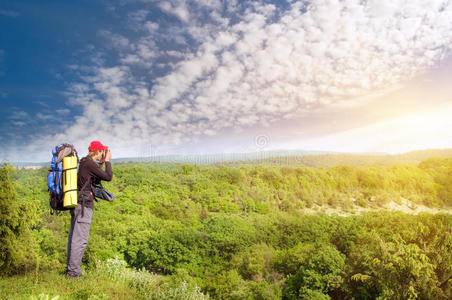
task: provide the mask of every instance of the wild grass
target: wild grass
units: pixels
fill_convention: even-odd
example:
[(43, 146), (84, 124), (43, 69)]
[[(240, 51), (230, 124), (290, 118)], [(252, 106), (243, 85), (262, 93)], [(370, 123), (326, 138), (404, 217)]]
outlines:
[(209, 299), (208, 295), (204, 295), (196, 285), (182, 281), (175, 284), (163, 276), (149, 272), (144, 269), (139, 270), (128, 268), (126, 262), (117, 258), (97, 262), (95, 268), (86, 271), (84, 277), (79, 279), (67, 279), (63, 272), (51, 271), (37, 274), (29, 274), (0, 278), (0, 299), (27, 299), (40, 300), (85, 299), (89, 300), (100, 299), (179, 299), (184, 300)]

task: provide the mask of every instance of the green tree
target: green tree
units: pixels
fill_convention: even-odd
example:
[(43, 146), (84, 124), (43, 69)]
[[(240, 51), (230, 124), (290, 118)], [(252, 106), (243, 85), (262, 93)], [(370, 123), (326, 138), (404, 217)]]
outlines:
[(30, 267), (29, 258), (35, 253), (34, 244), (26, 240), (31, 238), (27, 230), (33, 216), (32, 203), (28, 206), (23, 203), (19, 203), (14, 185), (11, 181), (10, 176), (14, 171), (13, 167), (7, 163), (0, 164), (0, 272), (5, 274), (18, 273)]
[(307, 244), (305, 249), (298, 249), (305, 252), (300, 257), (302, 261), (296, 274), (287, 276), (287, 286), (283, 294), (285, 299), (310, 299), (315, 295), (321, 297), (317, 299), (329, 299), (327, 294), (340, 287), (343, 280), (342, 276), (344, 272), (345, 260), (345, 256), (332, 246), (325, 244), (315, 246)]
[(355, 248), (349, 257), (349, 263), (353, 270), (348, 285), (352, 290), (354, 297), (361, 299), (441, 299), (442, 292), (438, 287), (438, 283), (434, 272), (434, 268), (429, 259), (421, 250), (417, 245), (412, 243), (408, 244), (400, 240), (392, 242), (387, 242), (382, 239), (378, 233), (374, 232), (358, 242)]

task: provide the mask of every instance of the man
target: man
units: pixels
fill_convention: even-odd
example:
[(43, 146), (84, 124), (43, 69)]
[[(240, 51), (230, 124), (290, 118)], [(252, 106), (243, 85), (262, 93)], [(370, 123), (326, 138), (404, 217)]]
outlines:
[[(71, 223), (68, 240), (67, 251), (67, 265), (66, 274), (67, 278), (75, 278), (82, 277), (81, 262), (88, 242), (90, 226), (93, 213), (93, 191), (92, 184), (101, 182), (99, 180), (111, 181), (112, 177), (112, 170), (110, 161), (111, 157), (111, 153), (108, 148), (98, 141), (92, 141), (89, 146), (89, 151), (88, 155), (80, 160), (78, 175), (78, 204), (75, 208), (70, 210), (71, 216)], [(105, 162), (105, 171), (101, 168)], [(95, 162), (99, 161), (99, 165)]]

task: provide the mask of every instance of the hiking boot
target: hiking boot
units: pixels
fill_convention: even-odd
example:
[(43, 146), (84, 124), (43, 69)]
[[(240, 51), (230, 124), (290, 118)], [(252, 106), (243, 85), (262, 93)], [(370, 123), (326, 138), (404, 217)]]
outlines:
[(83, 276), (81, 275), (75, 275), (75, 276), (71, 274), (67, 273), (66, 276), (67, 279), (74, 279), (83, 278)]

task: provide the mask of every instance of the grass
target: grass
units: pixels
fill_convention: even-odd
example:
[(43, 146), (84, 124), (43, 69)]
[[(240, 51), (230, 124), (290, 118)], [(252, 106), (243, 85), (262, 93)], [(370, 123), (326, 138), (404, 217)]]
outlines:
[(124, 261), (115, 258), (97, 262), (95, 267), (85, 272), (84, 278), (74, 279), (67, 279), (63, 272), (53, 271), (42, 272), (38, 274), (27, 274), (0, 278), (0, 299), (36, 299), (40, 300), (73, 299), (176, 299), (185, 300), (206, 299), (210, 298), (203, 294), (197, 286), (192, 283), (183, 282), (175, 282), (164, 276), (151, 273), (145, 270), (138, 270), (128, 267)]
[(47, 272), (38, 274), (38, 276), (29, 274), (25, 275), (18, 275), (10, 277), (5, 277), (0, 279), (0, 299), (47, 299), (52, 299), (56, 296), (60, 296), (56, 299), (136, 299), (140, 298), (135, 288), (129, 286), (127, 282), (101, 277), (96, 278), (91, 273), (80, 279), (66, 279), (66, 276), (56, 271), (49, 271)]

